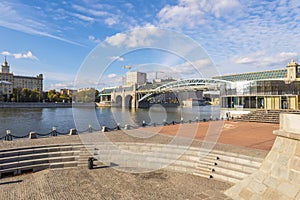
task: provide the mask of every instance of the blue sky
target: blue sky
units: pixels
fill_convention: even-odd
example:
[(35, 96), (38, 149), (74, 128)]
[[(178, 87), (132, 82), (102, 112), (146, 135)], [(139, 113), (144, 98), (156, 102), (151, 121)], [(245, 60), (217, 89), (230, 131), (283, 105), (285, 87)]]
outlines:
[[(176, 0), (172, 1), (160, 0), (105, 1), (95, 0), (52, 1), (36, 0), (32, 1), (0, 0), (0, 52), (2, 56), (6, 55), (12, 71), (16, 74), (35, 75), (43, 73), (45, 77), (44, 90), (73, 87), (74, 80), (83, 63), (93, 50), (104, 43), (116, 46), (125, 44), (129, 40), (124, 40), (124, 32), (126, 32), (126, 38), (130, 39), (147, 35), (144, 27), (164, 29), (177, 32), (189, 37), (200, 45), (204, 49), (215, 65), (219, 74), (226, 74), (282, 68), (292, 59), (299, 61), (300, 33), (300, 2), (296, 0), (255, 1), (251, 0)], [(173, 62), (165, 63), (161, 60), (175, 56), (145, 51), (134, 54), (118, 55), (112, 56), (113, 66), (102, 74), (103, 85), (109, 85), (120, 83), (122, 77), (126, 71), (122, 66), (131, 65), (142, 71), (141, 66), (146, 63), (155, 63), (153, 69), (161, 71), (161, 76), (172, 76), (167, 73), (173, 70), (171, 65), (178, 66), (175, 70), (188, 78), (191, 73), (188, 68), (184, 68), (182, 59), (177, 59), (177, 63)], [(142, 54), (153, 59), (144, 60)], [(137, 43), (136, 47), (141, 44)]]

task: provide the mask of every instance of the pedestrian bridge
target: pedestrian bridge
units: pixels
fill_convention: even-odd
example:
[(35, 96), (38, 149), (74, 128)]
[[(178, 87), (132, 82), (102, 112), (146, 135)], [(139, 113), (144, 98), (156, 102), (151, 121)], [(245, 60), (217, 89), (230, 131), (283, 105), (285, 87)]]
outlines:
[(202, 90), (219, 90), (220, 86), (225, 84), (229, 84), (232, 82), (228, 81), (216, 79), (202, 78), (196, 78), (194, 79), (187, 79), (179, 80), (167, 83), (167, 84), (162, 85), (151, 91), (149, 90), (147, 94), (138, 100), (138, 102), (140, 102), (151, 96), (156, 93), (164, 92), (179, 91), (179, 92), (183, 90), (185, 91)]
[(185, 79), (169, 82), (165, 84), (153, 84), (143, 85), (138, 87), (135, 85), (118, 87), (110, 90), (104, 91), (101, 97), (104, 101), (111, 101), (112, 106), (127, 107), (137, 108), (140, 102), (149, 98), (155, 95), (166, 93), (178, 93), (182, 92), (205, 91), (218, 91), (222, 85), (227, 85), (233, 83), (230, 81), (222, 80), (218, 79), (204, 78), (195, 78), (191, 79)]

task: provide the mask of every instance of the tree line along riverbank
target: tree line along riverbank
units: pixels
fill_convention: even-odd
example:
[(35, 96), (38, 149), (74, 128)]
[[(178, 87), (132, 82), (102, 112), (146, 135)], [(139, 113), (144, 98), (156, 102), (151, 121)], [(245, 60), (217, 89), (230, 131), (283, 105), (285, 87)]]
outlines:
[(3, 102), (1, 103), (0, 104), (0, 108), (70, 108), (72, 107), (72, 103), (65, 103), (59, 102), (55, 103), (45, 102), (47, 103), (33, 102), (27, 102), (17, 103), (7, 102)]

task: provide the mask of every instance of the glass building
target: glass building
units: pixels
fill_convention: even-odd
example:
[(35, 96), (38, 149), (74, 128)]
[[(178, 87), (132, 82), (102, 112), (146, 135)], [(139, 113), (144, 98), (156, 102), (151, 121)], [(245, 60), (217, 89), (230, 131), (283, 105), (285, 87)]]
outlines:
[(224, 80), (231, 81), (231, 83), (222, 86), (220, 93), (220, 101), (221, 107), (226, 108), (238, 108), (261, 109), (287, 109), (298, 110), (299, 108), (300, 79), (300, 74), (298, 70), (298, 64), (292, 60), (285, 69), (275, 70), (229, 75), (214, 77), (214, 79), (219, 79)]

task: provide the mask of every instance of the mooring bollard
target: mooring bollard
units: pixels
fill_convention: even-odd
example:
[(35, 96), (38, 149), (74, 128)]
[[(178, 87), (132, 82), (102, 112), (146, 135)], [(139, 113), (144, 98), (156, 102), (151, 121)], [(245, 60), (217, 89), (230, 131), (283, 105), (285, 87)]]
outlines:
[(92, 125), (88, 125), (88, 132), (91, 132), (89, 133), (93, 132), (93, 130)]
[(30, 132), (29, 135), (29, 139), (37, 139), (37, 133), (35, 132)]
[(142, 127), (145, 127), (146, 125), (145, 121), (143, 119), (142, 123)]
[(163, 125), (166, 126), (167, 124), (166, 120), (163, 120)]
[(93, 169), (94, 165), (93, 163), (94, 159), (93, 157), (89, 157), (88, 160), (88, 169)]
[(183, 121), (183, 117), (181, 117), (181, 124), (183, 124), (184, 120)]
[(120, 123), (118, 123), (116, 128), (117, 130), (121, 130), (120, 125)]
[(70, 129), (69, 135), (77, 135), (77, 130), (75, 129)]
[(198, 117), (196, 117), (196, 121), (198, 124), (199, 120)]
[(156, 123), (153, 123), (153, 127), (156, 127)]
[(57, 136), (56, 127), (52, 127), (52, 136)]
[(130, 125), (129, 124), (125, 124), (125, 125), (124, 129), (127, 130), (131, 129), (130, 128)]
[(6, 134), (5, 139), (7, 141), (12, 141), (13, 139), (12, 134), (11, 136), (11, 131), (10, 130), (6, 130)]
[(107, 132), (107, 127), (106, 126), (102, 126), (102, 130), (100, 131), (104, 132)]

